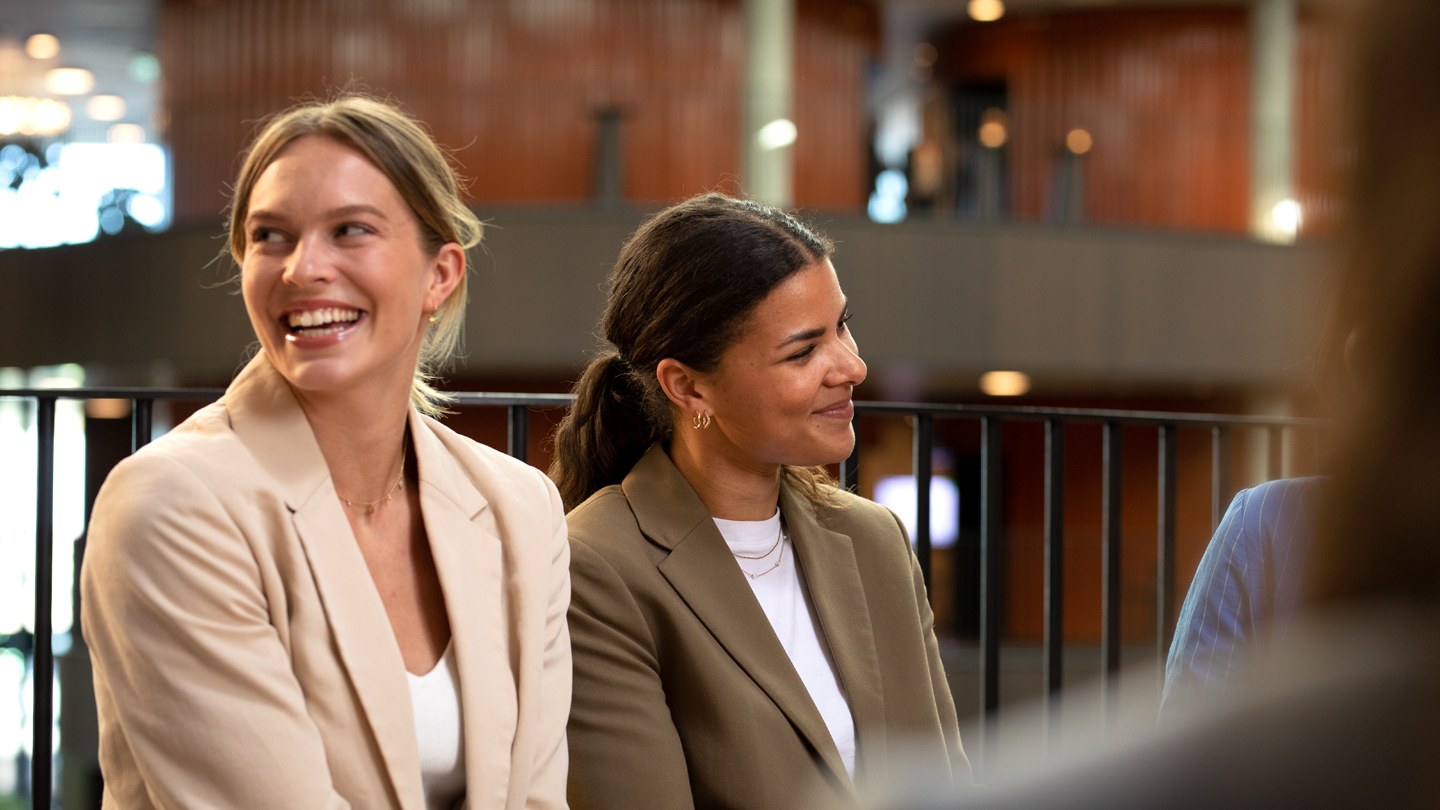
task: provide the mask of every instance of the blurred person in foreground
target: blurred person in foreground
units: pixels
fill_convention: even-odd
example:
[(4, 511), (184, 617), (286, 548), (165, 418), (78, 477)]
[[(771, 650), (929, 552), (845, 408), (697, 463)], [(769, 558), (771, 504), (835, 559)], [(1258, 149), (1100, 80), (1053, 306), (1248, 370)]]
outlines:
[(882, 506), (837, 489), (820, 466), (845, 459), (854, 447), (852, 391), (867, 375), (847, 322), (850, 310), (830, 261), (831, 242), (779, 210), (714, 194), (688, 200), (654, 215), (627, 243), (617, 262), (600, 331), (612, 348), (591, 363), (576, 386), (576, 402), (557, 433), (554, 475), (569, 511), (574, 597), (570, 612), (576, 686), (569, 728), (571, 806), (580, 810), (796, 810), (815, 791), (852, 803), (864, 786), (921, 762), (948, 786), (970, 777), (919, 567), (899, 519)]
[(1300, 609), (1305, 566), (1312, 547), (1312, 513), (1321, 495), (1323, 477), (1272, 480), (1237, 494), (1208, 545), (1187, 593), (1168, 655), (1160, 714), (1162, 722), (1171, 722), (1215, 704), (1244, 679), (1244, 670), (1257, 645), (1282, 645), (1292, 618)]
[(240, 266), (243, 300), (262, 348), (218, 400), (116, 467), (96, 499), (82, 578), (84, 632), (93, 657), (106, 808), (406, 808), (564, 808), (566, 727), (571, 671), (567, 630), (568, 544), (559, 493), (541, 472), (457, 434), (434, 420), (446, 400), (430, 386), (431, 374), (455, 349), (465, 308), (466, 250), (480, 241), (481, 225), (461, 200), (454, 170), (417, 122), (385, 103), (356, 95), (285, 111), (265, 125), (245, 157), (232, 199), (230, 249)]
[(1358, 161), (1353, 182), (1351, 252), (1338, 289), (1339, 304), (1363, 335), (1356, 364), (1364, 375), (1340, 417), (1340, 440), (1331, 487), (1317, 511), (1306, 617), (1284, 648), (1257, 657), (1247, 674), (1247, 685), (1222, 707), (1164, 734), (1120, 743), (1099, 755), (1047, 764), (1041, 752), (1029, 761), (1046, 769), (1044, 775), (1001, 780), (948, 806), (984, 808), (1414, 808), (1440, 806), (1440, 782), (1433, 777), (1440, 750), (1434, 730), (1440, 722), (1440, 275), (1440, 90), (1440, 2), (1391, 0), (1366, 4), (1359, 79)]

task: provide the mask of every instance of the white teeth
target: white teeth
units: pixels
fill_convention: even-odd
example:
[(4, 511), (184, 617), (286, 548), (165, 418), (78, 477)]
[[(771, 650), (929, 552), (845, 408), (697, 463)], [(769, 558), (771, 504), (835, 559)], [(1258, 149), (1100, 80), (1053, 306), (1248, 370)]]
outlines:
[(288, 326), (293, 329), (302, 329), (325, 326), (331, 324), (339, 324), (337, 328), (328, 330), (324, 333), (338, 331), (343, 325), (357, 320), (361, 314), (358, 310), (343, 308), (322, 308), (313, 310), (306, 310), (290, 313), (287, 317)]

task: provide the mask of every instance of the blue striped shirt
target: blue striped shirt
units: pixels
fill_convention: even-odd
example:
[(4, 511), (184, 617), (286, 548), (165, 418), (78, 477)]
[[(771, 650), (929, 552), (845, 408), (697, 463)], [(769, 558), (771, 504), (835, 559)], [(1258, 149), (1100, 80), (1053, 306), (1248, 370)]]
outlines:
[(1282, 634), (1284, 621), (1295, 611), (1300, 596), (1304, 565), (1310, 543), (1310, 516), (1317, 494), (1319, 478), (1279, 479), (1239, 493), (1232, 502), (1202, 558), (1183, 605), (1168, 657), (1161, 707), (1161, 722), (1202, 707), (1234, 681), (1243, 666), (1246, 649), (1273, 628), (1275, 637)]

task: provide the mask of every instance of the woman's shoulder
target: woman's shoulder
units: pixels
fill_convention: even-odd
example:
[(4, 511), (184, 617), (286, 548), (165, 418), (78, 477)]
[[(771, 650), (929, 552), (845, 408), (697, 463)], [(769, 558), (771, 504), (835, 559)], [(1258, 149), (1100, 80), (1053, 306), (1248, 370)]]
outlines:
[(598, 490), (571, 511), (566, 517), (572, 543), (580, 542), (598, 551), (626, 548), (642, 536), (638, 521), (624, 492), (620, 485), (611, 485)]
[(895, 540), (908, 541), (905, 531), (897, 516), (888, 507), (844, 490), (834, 490), (828, 494), (828, 502), (816, 506), (814, 510), (817, 521), (830, 530), (857, 537), (879, 540)]

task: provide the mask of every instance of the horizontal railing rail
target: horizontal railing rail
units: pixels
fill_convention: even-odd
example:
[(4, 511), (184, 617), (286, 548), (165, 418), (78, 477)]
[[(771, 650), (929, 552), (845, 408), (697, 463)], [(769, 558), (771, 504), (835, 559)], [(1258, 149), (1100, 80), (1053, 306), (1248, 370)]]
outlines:
[[(1102, 597), (1101, 624), (1102, 696), (1114, 696), (1120, 667), (1120, 582), (1121, 431), (1124, 426), (1156, 427), (1159, 443), (1159, 497), (1156, 640), (1161, 669), (1175, 627), (1175, 576), (1177, 432), (1180, 427), (1211, 429), (1211, 526), (1218, 525), (1229, 496), (1230, 431), (1233, 427), (1263, 430), (1267, 437), (1266, 478), (1280, 478), (1284, 430), (1319, 426), (1319, 420), (1291, 417), (1080, 408), (856, 401), (856, 414), (904, 416), (913, 420), (913, 471), (917, 504), (913, 542), (927, 588), (932, 584), (931, 488), (936, 419), (980, 421), (979, 642), (980, 664), (980, 764), (994, 755), (999, 694), (1001, 611), (999, 592), (1003, 546), (1001, 504), (1001, 422), (1038, 421), (1044, 424), (1044, 595), (1042, 655), (1043, 718), (1054, 724), (1062, 685), (1065, 424), (1091, 423), (1102, 425)], [(222, 397), (223, 389), (92, 387), (0, 389), (0, 399), (24, 398), (36, 402), (37, 459), (34, 632), (0, 640), (0, 646), (29, 647), (33, 660), (33, 718), (53, 717), (52, 585), (55, 407), (58, 400), (123, 399), (131, 401), (132, 453), (147, 444), (153, 431), (153, 408), (156, 401), (210, 402)], [(529, 410), (569, 407), (570, 394), (451, 392), (454, 405), (469, 407), (504, 407), (507, 411), (507, 453), (528, 461)], [(31, 767), (32, 807), (49, 808), (52, 782), (51, 763), (51, 722), (34, 720)], [(859, 488), (860, 441), (850, 457), (840, 463), (840, 484), (851, 492)]]

